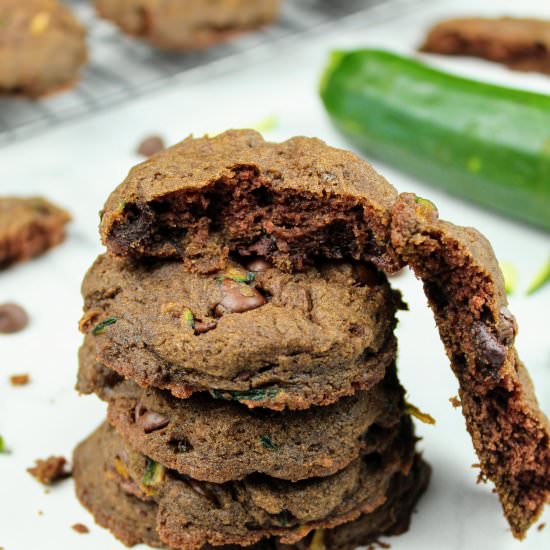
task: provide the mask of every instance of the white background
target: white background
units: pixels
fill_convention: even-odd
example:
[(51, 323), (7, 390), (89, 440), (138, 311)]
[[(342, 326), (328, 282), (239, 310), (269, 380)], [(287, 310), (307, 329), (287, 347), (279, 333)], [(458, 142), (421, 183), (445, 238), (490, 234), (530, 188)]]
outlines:
[[(303, 45), (280, 49), (278, 57), (253, 64), (198, 85), (170, 85), (165, 91), (23, 142), (0, 149), (0, 194), (42, 194), (71, 210), (74, 217), (67, 242), (43, 257), (0, 274), (0, 302), (15, 301), (26, 307), (33, 321), (27, 330), (13, 336), (0, 336), (0, 431), (13, 453), (0, 456), (0, 546), (7, 550), (114, 549), (123, 548), (111, 535), (97, 526), (75, 498), (71, 480), (47, 492), (24, 471), (36, 458), (56, 454), (70, 455), (75, 445), (103, 419), (104, 407), (95, 397), (80, 397), (73, 391), (76, 369), (76, 354), (81, 338), (76, 327), (82, 309), (79, 288), (85, 270), (101, 250), (97, 230), (98, 212), (110, 191), (139, 159), (133, 152), (140, 138), (153, 132), (162, 134), (171, 144), (188, 135), (217, 132), (230, 127), (247, 127), (272, 114), (277, 116), (280, 124), (265, 136), (275, 141), (299, 134), (320, 137), (332, 145), (347, 147), (326, 118), (317, 95), (319, 76), (331, 48), (366, 45), (385, 46), (413, 54), (427, 27), (439, 18), (460, 14), (531, 14), (550, 18), (550, 5), (542, 1), (440, 2), (435, 8), (419, 2), (415, 16), (398, 17), (396, 12), (384, 24), (370, 25), (368, 20), (353, 21)], [(550, 514), (543, 516), (549, 527), (541, 532), (533, 528), (524, 544), (513, 540), (490, 486), (476, 485), (475, 457), (460, 411), (453, 409), (448, 400), (457, 388), (418, 282), (408, 273), (393, 281), (403, 291), (412, 311), (400, 313), (400, 375), (412, 402), (438, 419), (436, 427), (420, 425), (418, 429), (423, 438), (419, 445), (434, 468), (433, 482), (418, 508), (409, 534), (389, 540), (393, 550), (537, 549), (550, 548)], [(520, 273), (520, 288), (510, 301), (521, 328), (516, 344), (535, 382), (542, 408), (550, 414), (550, 344), (547, 315), (550, 308), (550, 286), (531, 299), (524, 296), (525, 288), (550, 251), (550, 237), (451, 198), (380, 163), (374, 164), (401, 191), (414, 191), (435, 201), (442, 217), (463, 225), (474, 225), (489, 237), (500, 260), (513, 261)], [(550, 78), (514, 73), (480, 60), (433, 60), (451, 70), (517, 86), (550, 91)], [(14, 373), (31, 373), (32, 384), (21, 388), (11, 388), (7, 378)], [(79, 521), (91, 527), (90, 535), (78, 535), (69, 527)]]

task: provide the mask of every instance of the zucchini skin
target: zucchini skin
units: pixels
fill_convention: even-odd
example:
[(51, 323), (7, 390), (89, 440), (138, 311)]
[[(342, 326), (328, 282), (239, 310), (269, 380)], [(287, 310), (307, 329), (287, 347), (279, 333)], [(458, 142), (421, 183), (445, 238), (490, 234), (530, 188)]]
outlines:
[(474, 81), (437, 70), (419, 61), (382, 50), (363, 49), (346, 52), (334, 52), (321, 82), (321, 98), (336, 127), (356, 146), (368, 154), (449, 192), (509, 216), (550, 231), (550, 96)]

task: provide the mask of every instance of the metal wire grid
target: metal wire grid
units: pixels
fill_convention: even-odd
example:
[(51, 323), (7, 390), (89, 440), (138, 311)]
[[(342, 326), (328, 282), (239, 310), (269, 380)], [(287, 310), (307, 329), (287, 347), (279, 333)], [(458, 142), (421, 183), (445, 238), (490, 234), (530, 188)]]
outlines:
[(247, 34), (231, 42), (205, 50), (182, 54), (161, 52), (121, 33), (111, 24), (96, 17), (90, 0), (72, 0), (73, 7), (80, 20), (87, 26), (91, 61), (84, 69), (81, 81), (72, 91), (36, 101), (4, 98), (0, 100), (0, 145), (5, 145), (19, 139), (32, 136), (70, 120), (136, 97), (165, 86), (169, 81), (200, 80), (231, 69), (246, 61), (264, 59), (276, 55), (282, 44), (303, 39), (327, 29), (346, 18), (370, 15), (378, 8), (382, 8), (386, 19), (390, 13), (401, 14), (405, 4), (412, 4), (411, 0), (287, 0), (283, 4), (283, 13), (277, 24), (254, 33)]

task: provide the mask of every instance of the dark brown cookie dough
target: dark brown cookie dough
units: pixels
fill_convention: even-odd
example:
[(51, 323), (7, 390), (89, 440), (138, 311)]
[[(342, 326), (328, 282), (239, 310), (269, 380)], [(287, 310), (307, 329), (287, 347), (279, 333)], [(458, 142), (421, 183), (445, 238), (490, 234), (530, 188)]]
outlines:
[(487, 240), (475, 229), (459, 227), (438, 219), (437, 211), (432, 204), (411, 194), (403, 194), (393, 209), (392, 243), (422, 281), (453, 369), (459, 381), (461, 403), (467, 426), (481, 463), (481, 476), (494, 482), (507, 518), (515, 535), (521, 537), (542, 511), (544, 504), (550, 501), (550, 430), (548, 421), (539, 409), (529, 377), (514, 348), (514, 340), (517, 329), (514, 318), (508, 309), (503, 278), (491, 247)]
[(358, 392), (355, 396), (343, 398), (333, 405), (298, 411), (275, 412), (258, 410), (252, 411), (237, 403), (213, 399), (207, 395), (197, 394), (185, 400), (174, 399), (168, 392), (152, 389), (144, 390), (132, 382), (109, 377), (108, 370), (95, 362), (93, 356), (84, 346), (82, 353), (78, 388), (87, 393), (95, 391), (109, 402), (108, 419), (122, 437), (134, 448), (169, 468), (196, 479), (218, 483), (241, 479), (254, 473), (263, 473), (273, 477), (296, 481), (306, 478), (330, 475), (342, 469), (364, 452), (370, 441), (368, 434), (376, 430), (390, 430), (398, 424), (403, 410), (403, 392), (392, 369), (383, 381), (368, 392)]
[[(168, 470), (127, 447), (106, 423), (83, 446), (94, 450), (87, 460), (94, 460), (93, 454), (102, 455), (105, 474), (117, 482), (122, 490), (146, 502), (152, 501), (158, 505), (157, 530), (162, 541), (172, 547), (200, 548), (205, 544), (253, 544), (270, 535), (277, 536), (281, 542), (292, 544), (307, 536), (313, 529), (334, 527), (357, 519), (361, 514), (372, 512), (384, 504), (388, 491), (399, 475), (408, 475), (414, 461), (414, 438), (410, 420), (404, 416), (401, 426), (391, 437), (374, 437), (371, 452), (333, 476), (292, 483), (263, 476), (251, 476), (242, 481), (219, 485), (196, 481)], [(79, 478), (79, 455), (78, 450), (75, 459), (75, 476)]]
[(74, 17), (69, 9), (55, 0), (0, 0), (0, 93), (39, 96), (70, 86), (77, 80), (80, 67), (87, 61), (87, 51), (85, 41), (85, 30)]
[(330, 147), (320, 140), (298, 137), (279, 144), (265, 142), (258, 133), (250, 130), (231, 130), (213, 138), (187, 139), (133, 168), (124, 182), (112, 193), (105, 206), (101, 227), (102, 239), (114, 253), (136, 257), (181, 258), (196, 271), (214, 271), (220, 268), (230, 251), (237, 251), (243, 255), (259, 254), (269, 259), (280, 269), (302, 268), (320, 257), (328, 259), (350, 259), (372, 261), (388, 272), (397, 271), (402, 265), (390, 245), (390, 209), (397, 196), (395, 189), (366, 163), (352, 153)]
[(211, 390), (214, 397), (238, 400), (248, 405), (274, 408), (306, 408), (313, 404), (329, 404), (360, 389), (367, 389), (381, 380), (395, 356), (394, 317), (397, 299), (382, 274), (367, 265), (327, 264), (302, 273), (288, 274), (269, 267), (253, 273), (231, 262), (225, 270), (209, 275), (188, 272), (181, 262), (137, 264), (130, 260), (106, 255), (99, 257), (88, 273), (83, 284), (85, 312), (81, 325), (84, 332), (92, 334), (98, 361), (141, 385), (169, 389), (176, 397), (187, 397), (195, 391)]
[(540, 72), (550, 74), (550, 21), (546, 20), (503, 17), (494, 19), (486, 18), (468, 18), (454, 19), (443, 21), (434, 26), (429, 32), (424, 43), (421, 47), (421, 51), (449, 55), (462, 55), (479, 57), (504, 64), (511, 68), (516, 70)]
[[(158, 506), (152, 501), (145, 502), (123, 490), (113, 476), (107, 477), (108, 471), (103, 456), (97, 452), (94, 439), (90, 438), (80, 445), (75, 452), (74, 461), (74, 475), (77, 494), (83, 505), (90, 510), (99, 524), (108, 529), (126, 545), (131, 546), (142, 542), (155, 547), (165, 547), (156, 533)], [(368, 544), (380, 536), (401, 534), (407, 530), (411, 514), (416, 503), (428, 484), (430, 468), (417, 456), (409, 475), (397, 475), (392, 482), (386, 496), (386, 502), (374, 511), (364, 515), (354, 521), (332, 529), (314, 531), (292, 546), (279, 543), (276, 538), (265, 539), (247, 548), (251, 550), (319, 550), (323, 548), (333, 550), (352, 550), (357, 547)], [(224, 550), (238, 550), (239, 546), (223, 545)], [(211, 545), (205, 545), (202, 550), (211, 550)], [(314, 536), (318, 546), (312, 546)]]
[(175, 50), (190, 50), (204, 48), (227, 40), (243, 32), (252, 30), (273, 22), (279, 14), (280, 0), (210, 0), (206, 2), (202, 0), (95, 0), (96, 11), (103, 17), (113, 22), (127, 33), (144, 39), (161, 48)]
[(27, 260), (42, 253), (63, 241), (65, 234), (65, 226), (70, 220), (70, 216), (66, 211), (39, 197), (26, 198), (12, 197), (0, 197), (0, 269), (8, 266), (16, 262)]

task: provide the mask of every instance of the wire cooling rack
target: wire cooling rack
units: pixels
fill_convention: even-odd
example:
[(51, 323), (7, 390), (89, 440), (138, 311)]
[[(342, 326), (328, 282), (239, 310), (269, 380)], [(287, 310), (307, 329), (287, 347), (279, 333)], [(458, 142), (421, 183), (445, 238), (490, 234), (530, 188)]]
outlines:
[(72, 119), (86, 115), (159, 89), (174, 81), (188, 81), (204, 79), (237, 67), (244, 62), (249, 63), (277, 55), (282, 44), (302, 40), (332, 28), (346, 19), (369, 17), (369, 22), (403, 14), (403, 10), (411, 7), (413, 0), (284, 0), (282, 15), (278, 23), (257, 32), (246, 34), (230, 42), (206, 50), (187, 53), (164, 53), (121, 33), (111, 24), (96, 17), (91, 0), (71, 0), (77, 17), (87, 26), (90, 61), (83, 71), (81, 81), (73, 90), (41, 100), (0, 98), (0, 145), (6, 145), (16, 140), (35, 135)]

